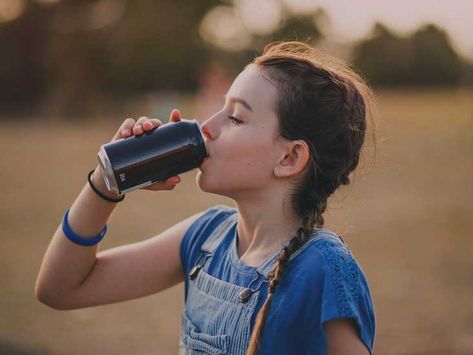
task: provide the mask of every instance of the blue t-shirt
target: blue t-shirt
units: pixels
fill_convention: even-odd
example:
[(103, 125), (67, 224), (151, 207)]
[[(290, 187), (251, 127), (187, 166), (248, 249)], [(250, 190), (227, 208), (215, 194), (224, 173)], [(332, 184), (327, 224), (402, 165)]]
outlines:
[[(285, 266), (280, 282), (277, 286), (265, 324), (261, 341), (260, 354), (326, 354), (326, 340), (323, 330), (323, 323), (329, 320), (340, 318), (352, 318), (357, 324), (360, 338), (371, 353), (373, 348), (375, 332), (375, 313), (368, 285), (362, 270), (348, 248), (334, 232), (320, 227), (316, 237), (312, 240)], [(217, 248), (208, 267), (207, 273), (221, 280), (240, 286), (247, 287), (254, 278), (256, 267), (244, 264), (239, 258), (237, 252), (237, 234), (235, 223)], [(238, 213), (237, 209), (222, 205), (217, 205), (210, 208), (192, 224), (185, 234), (180, 246), (180, 257), (184, 272), (188, 275), (201, 253), (201, 246), (216, 227), (231, 214)], [(252, 317), (251, 326), (252, 330), (258, 312), (265, 300), (267, 293), (267, 283), (263, 283), (256, 311)], [(185, 301), (188, 294), (189, 278), (185, 277)], [(270, 258), (277, 259), (278, 249)]]

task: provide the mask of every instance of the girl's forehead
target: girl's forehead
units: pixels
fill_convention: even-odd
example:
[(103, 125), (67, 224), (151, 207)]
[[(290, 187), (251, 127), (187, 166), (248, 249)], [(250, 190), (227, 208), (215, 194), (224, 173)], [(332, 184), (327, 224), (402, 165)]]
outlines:
[(262, 70), (257, 66), (253, 64), (246, 67), (234, 80), (226, 96), (231, 96), (240, 98), (248, 102), (255, 110), (273, 109), (275, 106), (278, 92), (274, 84), (269, 81), (263, 74)]

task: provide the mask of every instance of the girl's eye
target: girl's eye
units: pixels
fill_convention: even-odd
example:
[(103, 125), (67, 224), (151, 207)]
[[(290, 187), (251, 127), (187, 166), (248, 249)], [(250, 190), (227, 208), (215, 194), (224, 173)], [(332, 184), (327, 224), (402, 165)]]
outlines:
[(234, 123), (238, 125), (242, 123), (242, 121), (233, 116), (228, 116), (228, 118), (234, 122)]

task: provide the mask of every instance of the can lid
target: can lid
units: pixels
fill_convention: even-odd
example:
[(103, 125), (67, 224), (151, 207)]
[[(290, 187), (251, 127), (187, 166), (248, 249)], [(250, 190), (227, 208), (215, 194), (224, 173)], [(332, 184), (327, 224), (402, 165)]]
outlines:
[(117, 182), (108, 156), (104, 148), (104, 145), (102, 145), (98, 153), (98, 158), (103, 174), (105, 183), (109, 191), (119, 194), (122, 192), (119, 190)]

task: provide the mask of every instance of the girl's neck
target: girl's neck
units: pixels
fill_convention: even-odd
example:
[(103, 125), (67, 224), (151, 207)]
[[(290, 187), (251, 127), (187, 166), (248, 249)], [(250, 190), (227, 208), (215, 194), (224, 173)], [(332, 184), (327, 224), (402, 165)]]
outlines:
[(298, 228), (302, 226), (302, 221), (294, 215), (286, 206), (273, 204), (267, 204), (259, 205), (254, 203), (246, 205), (239, 202), (237, 206), (239, 213), (237, 225), (237, 252), (242, 262), (252, 266), (258, 266), (263, 261), (277, 250), (281, 243), (292, 238), (296, 233)]

